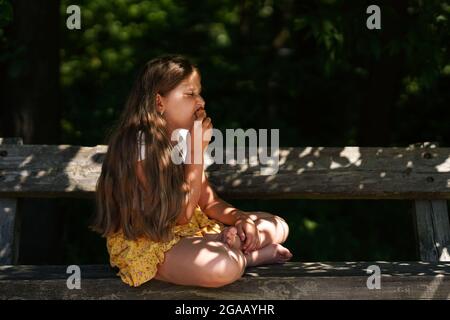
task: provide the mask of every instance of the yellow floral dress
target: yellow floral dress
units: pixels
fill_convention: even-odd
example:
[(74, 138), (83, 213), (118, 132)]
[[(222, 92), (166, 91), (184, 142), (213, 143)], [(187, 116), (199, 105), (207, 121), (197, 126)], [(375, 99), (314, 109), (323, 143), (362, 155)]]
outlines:
[(116, 267), (120, 270), (117, 275), (121, 277), (122, 281), (131, 286), (137, 287), (150, 280), (156, 275), (158, 265), (164, 261), (164, 256), (165, 252), (171, 249), (182, 237), (191, 236), (203, 236), (207, 233), (219, 233), (224, 229), (224, 224), (213, 219), (209, 219), (202, 211), (198, 205), (189, 223), (182, 225), (176, 225), (173, 230), (175, 236), (171, 241), (165, 242), (156, 242), (146, 238), (141, 238), (135, 241), (126, 239), (121, 231), (111, 236), (107, 237), (107, 247), (110, 258), (110, 263), (112, 267)]

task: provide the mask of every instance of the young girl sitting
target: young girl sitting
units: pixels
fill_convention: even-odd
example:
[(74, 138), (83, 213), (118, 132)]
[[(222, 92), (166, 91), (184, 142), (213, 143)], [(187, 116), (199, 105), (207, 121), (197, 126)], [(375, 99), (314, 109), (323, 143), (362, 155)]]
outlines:
[[(264, 264), (283, 263), (293, 257), (289, 250), (281, 245), (287, 239), (289, 227), (283, 218), (264, 212), (245, 212), (236, 208), (219, 198), (208, 182), (204, 171), (203, 154), (209, 142), (212, 123), (205, 110), (205, 102), (201, 96), (201, 81), (199, 69), (180, 55), (165, 55), (149, 61), (139, 73), (118, 123), (109, 136), (108, 147), (97, 184), (96, 197), (97, 213), (90, 228), (107, 238), (107, 245), (111, 266), (118, 268), (121, 279), (131, 286), (138, 286), (153, 278), (176, 284), (209, 287), (218, 287), (230, 284), (242, 276), (246, 267)], [(189, 129), (187, 145), (189, 159), (201, 160), (177, 164), (172, 159), (171, 155), (177, 146), (171, 138), (175, 129)], [(203, 140), (201, 146), (195, 146), (194, 128), (201, 129)], [(194, 154), (195, 150), (202, 152), (200, 158)]]

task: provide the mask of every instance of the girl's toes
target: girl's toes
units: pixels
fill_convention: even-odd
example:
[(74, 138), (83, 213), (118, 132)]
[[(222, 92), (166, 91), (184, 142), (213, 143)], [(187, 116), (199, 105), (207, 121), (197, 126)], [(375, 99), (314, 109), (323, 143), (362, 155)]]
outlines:
[(220, 234), (219, 239), (222, 242), (230, 247), (232, 247), (235, 241), (235, 240), (237, 233), (237, 229), (234, 227), (225, 227)]
[(284, 257), (288, 259), (292, 258), (292, 256), (293, 256), (291, 252), (287, 249), (283, 254), (283, 258)]
[(292, 254), (289, 250), (281, 245), (278, 245), (277, 248), (277, 257), (280, 261), (285, 262), (291, 259), (293, 255)]
[(287, 255), (289, 256), (284, 256), (282, 260), (284, 261), (288, 261), (292, 258), (292, 254)]
[(226, 226), (222, 231), (219, 236), (219, 240), (224, 243), (227, 244), (228, 240), (228, 229)]
[(230, 227), (227, 232), (227, 237), (230, 239), (234, 240), (235, 236), (236, 238), (237, 233), (237, 229), (234, 227)]
[(237, 232), (236, 228), (233, 227), (232, 229), (231, 227), (227, 234), (227, 242), (231, 248), (233, 245), (236, 239), (237, 233)]

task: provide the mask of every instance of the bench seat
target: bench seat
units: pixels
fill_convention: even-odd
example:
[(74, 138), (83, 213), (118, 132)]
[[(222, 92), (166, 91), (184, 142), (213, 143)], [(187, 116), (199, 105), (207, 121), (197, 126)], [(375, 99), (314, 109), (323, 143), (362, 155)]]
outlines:
[[(414, 223), (414, 230), (404, 231), (415, 233), (418, 262), (352, 262), (308, 263), (292, 262), (284, 264), (248, 268), (244, 276), (234, 283), (220, 288), (205, 288), (178, 286), (154, 280), (135, 288), (125, 285), (116, 275), (117, 271), (108, 266), (94, 265), (81, 265), (81, 290), (69, 290), (66, 285), (66, 266), (18, 266), (21, 215), (20, 202), (22, 198), (94, 198), (97, 182), (108, 147), (104, 144), (91, 147), (68, 145), (24, 145), (21, 138), (0, 138), (0, 299), (299, 299), (450, 299), (450, 226), (447, 202), (450, 198), (450, 148), (427, 142), (412, 144), (407, 147), (361, 147), (357, 146), (329, 147), (315, 146), (280, 148), (277, 175), (263, 175), (263, 165), (251, 166), (247, 155), (244, 164), (238, 162), (209, 164), (204, 171), (219, 196), (226, 200), (237, 199), (305, 199), (338, 200), (347, 199), (406, 200), (411, 202), (410, 210)], [(367, 268), (375, 264), (381, 268), (381, 289), (367, 289), (368, 276)]]
[[(289, 262), (282, 265), (270, 265), (247, 268), (245, 275), (235, 283), (219, 288), (204, 288), (172, 285), (158, 280), (153, 280), (135, 288), (125, 285), (116, 274), (117, 270), (105, 265), (81, 265), (81, 289), (68, 290), (65, 280), (71, 275), (66, 273), (67, 266), (42, 266), (28, 265), (0, 266), (0, 299), (172, 299), (286, 299), (450, 299), (450, 262), (392, 262), (376, 261), (373, 262)], [(369, 276), (367, 269), (370, 265), (378, 265), (381, 271), (381, 289), (368, 289), (366, 283)]]

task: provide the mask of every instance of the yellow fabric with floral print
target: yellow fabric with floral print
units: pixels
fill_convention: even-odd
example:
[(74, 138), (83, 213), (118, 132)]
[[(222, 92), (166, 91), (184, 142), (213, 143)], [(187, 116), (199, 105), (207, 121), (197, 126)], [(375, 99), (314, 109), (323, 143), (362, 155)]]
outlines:
[(201, 210), (197, 205), (192, 218), (188, 224), (180, 225), (176, 225), (173, 229), (174, 237), (171, 241), (165, 242), (156, 242), (146, 238), (141, 238), (134, 241), (126, 239), (121, 231), (111, 236), (107, 237), (107, 247), (110, 258), (110, 263), (112, 267), (118, 267), (120, 271), (117, 275), (121, 277), (122, 281), (131, 286), (137, 287), (153, 278), (157, 272), (157, 266), (164, 261), (164, 253), (169, 250), (179, 241), (181, 237), (192, 236), (203, 236), (207, 233), (220, 233), (224, 227), (223, 223), (209, 218)]

